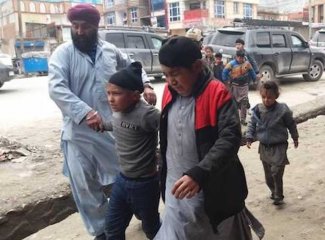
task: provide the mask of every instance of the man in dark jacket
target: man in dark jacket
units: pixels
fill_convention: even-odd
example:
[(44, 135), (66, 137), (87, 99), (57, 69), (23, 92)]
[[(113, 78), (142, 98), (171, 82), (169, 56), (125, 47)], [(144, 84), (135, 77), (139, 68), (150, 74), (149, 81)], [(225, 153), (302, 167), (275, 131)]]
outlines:
[(199, 47), (190, 39), (183, 37), (172, 37), (161, 47), (159, 54), (159, 60), (167, 82), (163, 93), (160, 132), (162, 162), (162, 194), (166, 204), (165, 209), (165, 214), (161, 228), (157, 234), (154, 240), (185, 239), (195, 239), (216, 240), (220, 239), (235, 240), (252, 240), (248, 219), (259, 228), (261, 238), (265, 230), (245, 207), (245, 199), (248, 194), (244, 170), (237, 156), (241, 138), (241, 130), (236, 105), (224, 84), (219, 81), (211, 81), (213, 78), (202, 62), (202, 57)]

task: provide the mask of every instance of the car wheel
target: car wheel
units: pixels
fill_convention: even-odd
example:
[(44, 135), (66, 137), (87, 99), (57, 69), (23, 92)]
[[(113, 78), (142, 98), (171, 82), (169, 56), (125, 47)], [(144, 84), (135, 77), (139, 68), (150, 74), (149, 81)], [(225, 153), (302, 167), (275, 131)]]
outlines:
[(267, 81), (276, 81), (277, 79), (276, 80), (273, 68), (268, 65), (265, 65), (260, 68), (261, 79), (260, 77), (260, 79), (257, 83), (257, 88), (259, 88), (261, 84)]
[(304, 80), (309, 81), (317, 81), (321, 78), (323, 73), (324, 67), (322, 62), (318, 60), (315, 60), (311, 65), (309, 69), (309, 73), (307, 74), (303, 74), (303, 76)]

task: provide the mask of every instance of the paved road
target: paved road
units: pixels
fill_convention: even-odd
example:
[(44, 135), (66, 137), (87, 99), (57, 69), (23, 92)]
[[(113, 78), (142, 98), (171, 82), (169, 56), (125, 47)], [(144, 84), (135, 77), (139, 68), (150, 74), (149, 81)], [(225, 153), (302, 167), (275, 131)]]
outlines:
[[(47, 84), (47, 77), (33, 77), (29, 78), (15, 79), (5, 84), (0, 90), (0, 107), (1, 111), (0, 126), (0, 130), (5, 132), (10, 128), (19, 126), (28, 123), (38, 121), (49, 118), (60, 118), (60, 113), (56, 106), (48, 97)], [(323, 76), (321, 80), (317, 82), (306, 82), (301, 79), (303, 78), (291, 78), (284, 81), (281, 84), (282, 95), (280, 96), (279, 101), (284, 101), (288, 103), (288, 105), (295, 105), (307, 100), (310, 100), (325, 92), (325, 76)], [(161, 98), (164, 82), (157, 82), (153, 84), (158, 96), (158, 107), (160, 107)], [(260, 101), (258, 93), (254, 91), (250, 91), (249, 95), (252, 105)]]

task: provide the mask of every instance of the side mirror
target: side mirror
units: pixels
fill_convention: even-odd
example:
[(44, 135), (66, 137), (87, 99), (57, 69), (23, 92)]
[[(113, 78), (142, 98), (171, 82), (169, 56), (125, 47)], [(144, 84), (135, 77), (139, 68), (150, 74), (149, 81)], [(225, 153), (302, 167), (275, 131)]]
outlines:
[(304, 42), (304, 46), (305, 48), (309, 48), (309, 43), (308, 42)]

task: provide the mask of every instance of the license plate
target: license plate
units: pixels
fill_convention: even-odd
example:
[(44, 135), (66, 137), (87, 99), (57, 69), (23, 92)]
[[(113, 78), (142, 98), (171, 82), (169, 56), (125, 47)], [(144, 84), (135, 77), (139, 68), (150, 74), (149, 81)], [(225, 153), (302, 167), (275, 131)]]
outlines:
[(14, 76), (14, 72), (13, 71), (9, 71), (9, 76)]

